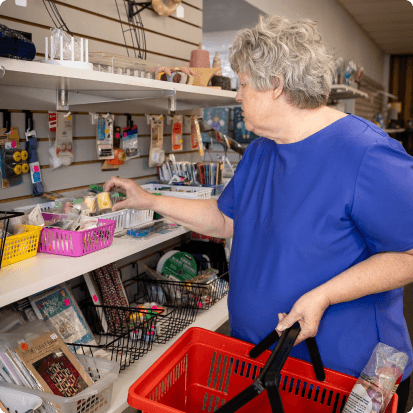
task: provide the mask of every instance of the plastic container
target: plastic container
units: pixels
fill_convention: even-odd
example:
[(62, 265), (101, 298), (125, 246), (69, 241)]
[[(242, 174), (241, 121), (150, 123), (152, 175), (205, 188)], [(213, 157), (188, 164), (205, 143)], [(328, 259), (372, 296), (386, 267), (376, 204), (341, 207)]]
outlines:
[[(188, 412), (193, 413), (214, 412), (227, 403), (245, 389), (253, 384), (271, 354), (269, 349), (253, 360), (248, 355), (255, 345), (199, 328), (190, 328), (129, 388), (128, 405), (146, 413), (171, 413)], [(289, 357), (278, 377), (278, 387), (285, 413), (336, 413), (340, 412), (357, 379), (351, 376), (325, 369), (326, 378), (324, 382), (316, 379), (313, 366), (309, 363)], [(267, 390), (263, 392), (239, 409), (238, 413), (256, 412), (271, 413)], [(397, 413), (397, 395), (394, 395), (385, 413)]]
[(124, 229), (129, 228), (126, 226), (127, 222), (128, 210), (119, 210), (121, 211), (112, 212), (104, 214), (98, 216), (99, 219), (112, 220), (116, 221), (115, 233), (116, 233)]
[(125, 229), (131, 228), (135, 226), (147, 223), (153, 220), (154, 212), (155, 211), (149, 210), (143, 210), (127, 209), (126, 211), (125, 222)]
[[(116, 224), (116, 220), (99, 219), (97, 228), (81, 231), (68, 231), (55, 228), (43, 228), (40, 235), (38, 252), (67, 256), (79, 257), (108, 247), (112, 244)], [(44, 220), (60, 220), (63, 215), (55, 214), (43, 213)]]
[(218, 185), (214, 185), (206, 186), (208, 185), (203, 185), (204, 188), (212, 188), (212, 191), (211, 196), (218, 196), (222, 193), (225, 188), (227, 184), (225, 183), (223, 183)]
[(51, 406), (46, 403), (52, 404), (53, 408), (59, 413), (103, 413), (109, 410), (112, 398), (113, 383), (117, 379), (119, 372), (119, 365), (117, 362), (94, 358), (82, 355), (77, 355), (79, 361), (88, 372), (92, 378), (94, 384), (75, 396), (68, 398), (63, 397), (41, 391), (3, 382), (0, 382), (0, 387), (17, 390), (24, 393), (37, 396), (42, 399), (47, 411), (52, 411)]
[[(51, 202), (39, 203), (40, 208), (42, 212), (47, 212), (51, 209), (56, 207), (56, 202), (54, 201), (49, 201)], [(37, 204), (33, 205), (27, 206), (22, 207), (14, 208), (14, 211), (20, 212), (24, 212), (37, 206)]]
[[(158, 193), (162, 195), (182, 198), (191, 199), (210, 199), (213, 188), (209, 188), (190, 186), (182, 186), (163, 184), (145, 184), (141, 186), (146, 190), (153, 193)], [(160, 189), (167, 187), (177, 189), (172, 191), (162, 190)]]
[(34, 410), (38, 408), (42, 405), (42, 400), (40, 397), (30, 394), (25, 393), (19, 390), (7, 388), (0, 386), (0, 399), (3, 404), (12, 412), (23, 413)]
[(35, 226), (25, 225), (25, 232), (22, 234), (6, 237), (5, 242), (2, 259), (0, 262), (1, 267), (15, 263), (37, 255), (38, 250), (39, 237), (43, 227)]

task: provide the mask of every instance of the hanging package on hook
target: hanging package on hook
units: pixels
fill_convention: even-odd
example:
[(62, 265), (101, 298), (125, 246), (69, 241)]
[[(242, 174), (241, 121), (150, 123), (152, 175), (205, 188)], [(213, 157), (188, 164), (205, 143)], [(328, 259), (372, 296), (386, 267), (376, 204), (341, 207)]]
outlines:
[(182, 151), (183, 149), (183, 136), (182, 132), (183, 126), (183, 115), (176, 115), (173, 117), (172, 136), (172, 151)]
[(73, 157), (73, 141), (72, 130), (73, 122), (71, 113), (66, 114), (59, 112), (57, 115), (56, 143), (56, 155), (60, 158), (70, 158), (70, 164)]
[[(49, 113), (49, 124), (50, 130), (54, 129), (56, 132), (56, 138), (53, 145), (49, 149), (49, 161), (50, 165), (53, 170), (61, 166), (68, 166), (72, 163), (73, 155), (73, 135), (72, 130), (73, 122), (71, 113), (69, 111), (67, 114), (61, 112), (57, 113)], [(52, 118), (52, 124), (50, 123)]]
[(96, 142), (97, 148), (97, 155), (99, 160), (114, 159), (113, 144), (114, 117), (113, 114), (109, 114), (105, 115), (98, 115), (97, 128), (97, 138)]
[(164, 119), (163, 115), (152, 115), (150, 119), (151, 119), (151, 143), (148, 163), (150, 167), (160, 166), (164, 162), (165, 158), (165, 152), (163, 149), (163, 131)]
[(44, 192), (44, 188), (41, 177), (39, 160), (38, 158), (37, 149), (38, 145), (37, 141), (36, 132), (33, 130), (29, 130), (25, 133), (26, 141), (26, 150), (28, 153), (28, 158), (31, 178), (33, 186), (33, 196), (41, 196)]
[(133, 125), (130, 127), (123, 128), (123, 132), (122, 145), (125, 151), (126, 155), (126, 161), (140, 156), (139, 146), (138, 145), (138, 130), (136, 125)]

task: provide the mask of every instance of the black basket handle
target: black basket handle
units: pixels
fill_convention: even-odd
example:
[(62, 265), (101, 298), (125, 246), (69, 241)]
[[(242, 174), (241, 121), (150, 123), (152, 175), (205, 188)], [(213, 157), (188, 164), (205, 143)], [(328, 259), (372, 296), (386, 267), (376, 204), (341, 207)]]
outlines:
[[(287, 329), (279, 336), (277, 332), (273, 331), (252, 349), (249, 354), (251, 358), (256, 358), (271, 345), (277, 342), (276, 346), (267, 361), (254, 383), (218, 409), (215, 413), (234, 413), (253, 399), (266, 389), (270, 403), (271, 408), (274, 413), (284, 413), (278, 386), (278, 377), (301, 330), (299, 323), (297, 321), (293, 326)], [(315, 338), (308, 338), (306, 341), (317, 379), (320, 381), (325, 381), (325, 373)]]
[[(278, 341), (281, 337), (285, 336), (284, 342), (288, 335), (290, 330), (296, 331), (296, 335), (291, 345), (291, 339), (285, 345), (289, 347), (287, 355), (290, 352), (301, 329), (297, 321), (291, 328), (285, 330), (280, 338), (278, 333), (275, 329), (260, 342), (249, 352), (249, 356), (254, 359), (256, 358), (266, 350), (272, 345)], [(305, 340), (310, 356), (317, 380), (321, 381), (325, 381), (325, 376), (324, 367), (321, 358), (316, 340), (314, 337), (310, 337)], [(270, 358), (267, 363), (267, 364), (271, 364)], [(277, 346), (273, 352), (274, 354), (277, 350)], [(271, 354), (272, 360), (276, 357), (272, 355)]]

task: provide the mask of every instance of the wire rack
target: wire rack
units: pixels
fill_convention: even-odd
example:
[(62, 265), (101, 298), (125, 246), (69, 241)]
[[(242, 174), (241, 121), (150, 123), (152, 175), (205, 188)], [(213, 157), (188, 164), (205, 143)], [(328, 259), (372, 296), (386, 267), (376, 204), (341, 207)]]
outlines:
[[(151, 302), (164, 302), (167, 306), (174, 307), (179, 307), (184, 302), (194, 306), (196, 309), (207, 310), (223, 298), (228, 294), (228, 272), (224, 273), (213, 280), (209, 282), (194, 282), (188, 281), (186, 282), (172, 281), (166, 279), (162, 281), (153, 279), (148, 273), (144, 272), (134, 276), (138, 286), (138, 293), (134, 296), (135, 301), (143, 300)], [(212, 263), (212, 268), (220, 269), (223, 263)], [(137, 266), (135, 268), (137, 272)]]

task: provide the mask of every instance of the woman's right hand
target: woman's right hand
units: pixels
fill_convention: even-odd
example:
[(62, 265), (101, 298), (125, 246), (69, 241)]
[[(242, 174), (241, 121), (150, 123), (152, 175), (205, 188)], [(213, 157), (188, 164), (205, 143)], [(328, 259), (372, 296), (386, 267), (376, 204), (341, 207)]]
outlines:
[(114, 212), (119, 210), (128, 208), (139, 209), (153, 209), (154, 202), (156, 201), (156, 196), (148, 192), (142, 188), (136, 183), (133, 180), (115, 177), (111, 177), (105, 184), (103, 188), (105, 192), (109, 192), (112, 188), (120, 188), (126, 192), (126, 201), (121, 201), (115, 204), (112, 209)]

